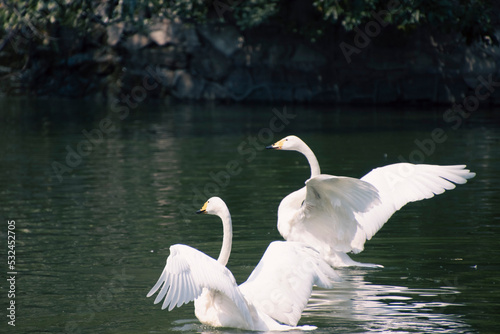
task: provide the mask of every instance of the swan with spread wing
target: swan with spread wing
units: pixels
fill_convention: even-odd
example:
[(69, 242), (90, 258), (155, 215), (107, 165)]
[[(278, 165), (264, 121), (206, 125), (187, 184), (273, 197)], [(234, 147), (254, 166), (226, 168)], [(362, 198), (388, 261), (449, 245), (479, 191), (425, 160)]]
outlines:
[(333, 281), (339, 281), (340, 277), (335, 272), (321, 257), (316, 250), (302, 243), (277, 241), (270, 244), (257, 266), (246, 281), (238, 287), (233, 275), (226, 267), (231, 252), (232, 240), (232, 225), (230, 213), (224, 201), (217, 197), (211, 197), (198, 212), (220, 216), (223, 226), (223, 240), (220, 254), (217, 261), (194, 248), (180, 244), (171, 246), (164, 270), (157, 282), (146, 296), (150, 297), (159, 290), (155, 304), (163, 300), (162, 309), (172, 309), (194, 300), (195, 314), (201, 323), (216, 327), (231, 327), (257, 331), (298, 329), (311, 331), (315, 326), (296, 326), (311, 294), (313, 285), (325, 288), (332, 288)]
[(387, 221), (392, 215), (407, 203), (429, 198), (455, 188), (456, 184), (464, 184), (469, 179), (474, 177), (475, 173), (469, 171), (465, 165), (453, 165), (447, 166), (404, 163), (397, 163), (374, 169), (360, 179), (321, 174), (319, 164), (312, 150), (299, 138), (292, 134), (265, 148), (271, 149), (297, 151), (303, 154), (308, 160), (311, 170), (311, 177), (306, 182), (306, 186), (286, 196), (281, 202), (278, 209), (278, 229), (285, 240), (303, 242), (317, 249), (329, 264), (335, 267), (353, 266), (378, 267), (383, 266), (354, 261), (346, 253), (359, 253), (364, 249), (364, 245)]

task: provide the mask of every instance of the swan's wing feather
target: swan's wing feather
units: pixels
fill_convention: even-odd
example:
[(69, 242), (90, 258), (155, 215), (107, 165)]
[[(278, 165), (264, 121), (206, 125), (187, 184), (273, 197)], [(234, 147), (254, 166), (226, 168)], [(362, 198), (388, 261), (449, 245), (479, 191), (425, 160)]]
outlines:
[(317, 251), (303, 243), (275, 241), (271, 243), (268, 247), (262, 258), (246, 282), (240, 285), (240, 290), (245, 296), (257, 309), (282, 323), (292, 326), (296, 326), (310, 297), (313, 285), (317, 285), (324, 288), (332, 288), (332, 281), (339, 281), (340, 277), (336, 273), (321, 257)]
[(363, 244), (356, 246), (362, 250), (364, 241), (371, 238), (385, 223), (392, 215), (407, 203), (429, 198), (455, 188), (455, 184), (462, 184), (466, 183), (468, 179), (473, 178), (476, 174), (467, 169), (465, 165), (456, 165), (448, 166), (402, 163), (397, 163), (372, 170), (372, 171), (360, 179), (373, 185), (377, 190), (380, 196), (381, 202), (366, 212), (357, 213), (356, 218), (361, 227), (357, 236), (358, 241)]
[(365, 182), (358, 179), (347, 177), (340, 177), (321, 174), (306, 181), (306, 204), (315, 207), (340, 209), (345, 210), (344, 214), (351, 215), (356, 212), (366, 212), (376, 204), (379, 199), (377, 189), (373, 187), (370, 183)]
[(233, 275), (227, 268), (214, 259), (199, 251), (191, 247), (177, 244), (170, 247), (170, 255), (167, 259), (165, 267), (157, 282), (149, 292), (146, 297), (151, 296), (161, 288), (159, 293), (154, 302), (156, 304), (163, 300), (162, 309), (168, 308), (169, 311), (184, 304), (194, 300), (201, 295), (203, 288), (219, 291), (227, 296), (236, 306), (250, 325), (252, 322), (248, 306), (243, 296), (239, 290)]
[(348, 252), (352, 250), (352, 242), (359, 227), (354, 214), (368, 211), (380, 202), (376, 188), (369, 183), (355, 178), (330, 176), (331, 175), (319, 175), (306, 181), (306, 193), (305, 200), (295, 216), (294, 226), (295, 230), (294, 240), (304, 242), (311, 245), (317, 245), (316, 240), (321, 240), (323, 244), (331, 246), (335, 251)]

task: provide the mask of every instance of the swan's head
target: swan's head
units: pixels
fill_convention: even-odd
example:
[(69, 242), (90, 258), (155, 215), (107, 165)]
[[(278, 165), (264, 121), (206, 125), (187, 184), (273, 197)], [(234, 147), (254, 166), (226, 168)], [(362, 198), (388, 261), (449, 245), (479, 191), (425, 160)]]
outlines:
[(217, 197), (213, 197), (206, 201), (205, 203), (201, 209), (196, 212), (198, 214), (202, 213), (207, 214), (216, 215), (220, 216), (224, 213), (228, 211), (227, 205), (225, 203), (221, 198)]
[(304, 143), (299, 137), (292, 135), (290, 135), (278, 141), (272, 145), (266, 147), (266, 149), (275, 149), (284, 150), (295, 151), (299, 151), (300, 149), (304, 144)]

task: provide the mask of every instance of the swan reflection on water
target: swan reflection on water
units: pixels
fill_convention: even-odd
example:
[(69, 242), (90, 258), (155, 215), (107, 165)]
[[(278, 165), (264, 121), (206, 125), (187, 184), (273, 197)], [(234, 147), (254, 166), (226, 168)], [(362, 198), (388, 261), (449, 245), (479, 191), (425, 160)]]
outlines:
[[(345, 332), (377, 332), (412, 333), (416, 332), (455, 333), (463, 333), (472, 331), (470, 327), (459, 315), (445, 313), (444, 308), (452, 306), (463, 306), (459, 303), (455, 303), (460, 292), (457, 287), (443, 286), (437, 288), (417, 289), (401, 286), (374, 284), (366, 280), (366, 270), (345, 270), (341, 275), (344, 281), (336, 284), (334, 290), (315, 289), (303, 316), (305, 321), (312, 322), (306, 318), (313, 317), (324, 323), (322, 327), (317, 323), (319, 329), (327, 327), (331, 330), (335, 330), (339, 326), (344, 327)], [(352, 329), (357, 326), (357, 330)]]
[[(370, 270), (354, 269), (338, 270), (344, 281), (335, 284), (333, 290), (315, 289), (307, 306), (303, 313), (301, 323), (309, 323), (319, 327), (314, 333), (412, 333), (470, 333), (474, 331), (465, 321), (462, 315), (455, 314), (445, 308), (463, 306), (459, 301), (460, 289), (455, 286), (446, 286), (448, 282), (443, 282), (443, 286), (439, 286), (439, 282), (433, 282), (439, 287), (420, 289), (402, 286), (375, 284), (369, 281), (366, 277)], [(257, 333), (229, 328), (214, 328), (200, 324), (196, 318), (173, 321), (173, 330), (186, 333), (221, 334)], [(285, 333), (301, 334), (308, 333), (303, 331), (289, 331)]]

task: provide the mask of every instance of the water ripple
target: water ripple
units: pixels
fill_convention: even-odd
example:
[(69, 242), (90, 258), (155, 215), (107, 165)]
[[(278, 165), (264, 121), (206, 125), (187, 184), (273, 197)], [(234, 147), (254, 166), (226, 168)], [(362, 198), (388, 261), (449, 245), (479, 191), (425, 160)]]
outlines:
[(445, 308), (453, 306), (464, 306), (458, 303), (446, 302), (454, 299), (449, 297), (461, 293), (457, 288), (449, 287), (418, 289), (402, 286), (373, 284), (365, 280), (365, 276), (355, 274), (344, 276), (344, 281), (336, 284), (335, 288), (331, 290), (315, 289), (308, 305), (304, 313), (304, 321), (309, 322), (308, 317), (313, 317), (323, 322), (322, 329), (329, 325), (334, 328), (347, 322), (351, 329), (356, 325), (360, 331), (369, 332), (385, 332), (402, 333), (425, 332), (448, 333), (466, 333), (471, 332), (470, 326), (455, 314), (446, 314)]

